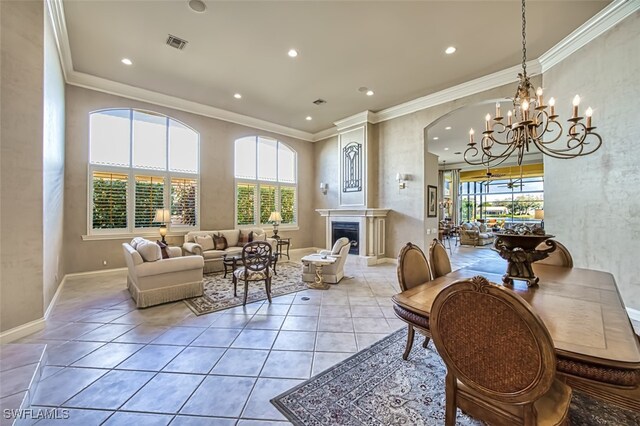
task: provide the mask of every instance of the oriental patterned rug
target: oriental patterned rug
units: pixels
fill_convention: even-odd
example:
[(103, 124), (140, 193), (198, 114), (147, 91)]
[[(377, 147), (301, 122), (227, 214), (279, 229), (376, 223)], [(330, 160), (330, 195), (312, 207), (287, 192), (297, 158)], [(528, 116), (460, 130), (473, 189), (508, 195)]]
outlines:
[[(446, 368), (431, 341), (425, 351), (417, 341), (407, 362), (401, 359), (405, 346), (407, 329), (401, 329), (373, 345), (320, 374), (278, 396), (271, 401), (294, 425), (348, 425), (353, 426), (414, 425), (444, 425), (445, 405), (445, 382)], [(640, 413), (625, 410), (593, 399), (574, 390), (570, 411), (571, 424), (583, 426), (594, 425), (611, 425), (619, 426), (640, 424)], [(465, 426), (485, 424), (458, 411), (456, 424)]]
[[(224, 273), (204, 274), (204, 296), (183, 300), (196, 315), (202, 315), (242, 305), (244, 294), (244, 281), (238, 281), (237, 297), (234, 297), (231, 272), (224, 279)], [(277, 275), (273, 275), (272, 279), (271, 296), (275, 297), (308, 289), (307, 285), (302, 280), (302, 265), (298, 263), (285, 261), (276, 265)], [(267, 299), (264, 281), (249, 282), (249, 288), (247, 304)]]

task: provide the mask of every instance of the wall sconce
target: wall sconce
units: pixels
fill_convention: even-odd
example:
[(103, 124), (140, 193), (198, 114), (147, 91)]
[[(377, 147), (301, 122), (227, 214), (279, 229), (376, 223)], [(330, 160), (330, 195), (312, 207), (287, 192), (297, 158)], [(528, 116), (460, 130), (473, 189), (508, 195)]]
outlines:
[(404, 189), (406, 188), (406, 184), (407, 176), (404, 174), (399, 173), (396, 175), (396, 179), (399, 184), (399, 189)]
[(322, 193), (322, 194), (326, 195), (328, 190), (328, 184), (323, 182), (321, 182), (320, 185), (320, 189)]

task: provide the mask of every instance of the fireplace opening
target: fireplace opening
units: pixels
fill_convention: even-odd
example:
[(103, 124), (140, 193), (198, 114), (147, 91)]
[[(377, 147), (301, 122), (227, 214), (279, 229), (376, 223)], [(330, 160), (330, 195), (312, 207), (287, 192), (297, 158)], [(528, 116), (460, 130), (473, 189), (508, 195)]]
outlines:
[(351, 243), (349, 254), (359, 255), (359, 222), (332, 222), (332, 245), (340, 238), (345, 237), (349, 239)]

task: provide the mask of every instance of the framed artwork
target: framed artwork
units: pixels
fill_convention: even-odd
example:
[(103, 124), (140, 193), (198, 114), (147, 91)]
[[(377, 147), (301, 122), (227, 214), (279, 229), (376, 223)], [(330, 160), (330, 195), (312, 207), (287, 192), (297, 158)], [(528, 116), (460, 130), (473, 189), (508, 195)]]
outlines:
[(427, 190), (427, 217), (437, 217), (437, 186), (428, 185)]

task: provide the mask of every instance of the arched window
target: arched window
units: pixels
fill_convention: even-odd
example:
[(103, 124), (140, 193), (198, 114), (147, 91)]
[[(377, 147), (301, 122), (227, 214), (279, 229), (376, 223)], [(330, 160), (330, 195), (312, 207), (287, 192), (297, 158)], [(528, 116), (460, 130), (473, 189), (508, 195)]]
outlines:
[(297, 224), (297, 153), (282, 142), (270, 138), (259, 136), (239, 138), (235, 142), (236, 213), (236, 226), (251, 225), (267, 225), (270, 213), (275, 211), (280, 212), (282, 217), (282, 224)]
[(199, 134), (189, 127), (176, 120), (161, 114), (133, 109), (109, 109), (90, 113), (89, 196), (89, 218), (88, 225), (90, 234), (137, 232), (160, 227), (163, 223), (154, 221), (157, 209), (170, 209), (170, 219), (166, 224), (170, 229), (195, 228), (199, 223), (198, 211), (199, 199)]

